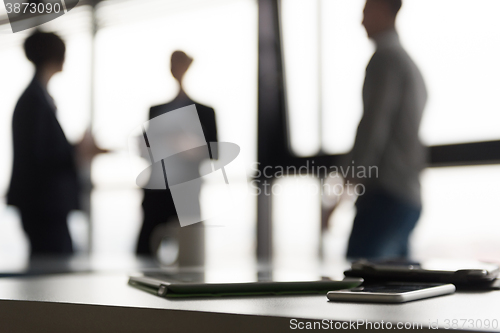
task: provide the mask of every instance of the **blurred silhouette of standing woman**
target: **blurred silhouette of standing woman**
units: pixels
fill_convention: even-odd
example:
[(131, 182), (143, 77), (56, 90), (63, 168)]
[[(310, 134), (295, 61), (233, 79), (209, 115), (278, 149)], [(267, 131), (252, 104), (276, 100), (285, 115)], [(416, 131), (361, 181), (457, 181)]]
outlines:
[[(190, 105), (195, 104), (200, 122), (203, 130), (206, 142), (218, 142), (216, 118), (214, 109), (194, 101), (188, 96), (184, 89), (183, 80), (186, 73), (194, 60), (184, 52), (179, 50), (172, 53), (170, 61), (171, 74), (178, 83), (179, 89), (177, 96), (170, 102), (165, 104), (154, 106), (150, 109), (149, 119), (152, 119), (168, 112)], [(176, 220), (177, 218), (177, 213), (171, 192), (168, 190), (153, 190), (145, 189), (143, 202), (142, 204), (144, 217), (136, 249), (136, 253), (142, 255), (155, 255), (156, 249), (153, 249), (157, 244), (151, 241), (156, 231), (161, 230), (161, 226)], [(186, 173), (199, 176), (200, 161), (190, 163), (186, 160), (182, 167), (187, 170)], [(193, 203), (190, 209), (199, 214), (201, 209), (199, 201)], [(219, 157), (215, 151), (211, 158), (216, 159)], [(197, 190), (200, 192), (201, 188)]]
[(80, 188), (77, 173), (76, 154), (80, 158), (92, 158), (99, 150), (87, 133), (81, 143), (74, 148), (68, 141), (56, 117), (56, 105), (46, 89), (52, 76), (62, 70), (65, 57), (65, 44), (57, 34), (36, 31), (24, 41), (24, 49), (26, 56), (35, 65), (35, 76), (19, 99), (14, 110), (12, 125), (14, 158), (11, 181), (8, 196), (8, 204), (19, 208), (23, 227), (31, 246), (31, 255), (44, 254), (69, 254), (74, 251), (67, 223), (68, 212), (79, 208), (79, 200)]

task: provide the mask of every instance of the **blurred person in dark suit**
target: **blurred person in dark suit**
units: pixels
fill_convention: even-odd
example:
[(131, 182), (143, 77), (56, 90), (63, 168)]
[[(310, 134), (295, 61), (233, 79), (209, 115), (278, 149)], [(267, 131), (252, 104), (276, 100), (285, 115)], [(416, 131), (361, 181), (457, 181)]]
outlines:
[(67, 223), (68, 212), (79, 208), (80, 186), (77, 171), (77, 156), (81, 161), (90, 159), (102, 150), (98, 149), (88, 131), (81, 143), (74, 147), (69, 143), (56, 117), (56, 107), (54, 101), (47, 91), (48, 84), (53, 75), (62, 71), (65, 57), (65, 44), (57, 34), (36, 31), (24, 41), (24, 49), (26, 56), (35, 65), (35, 75), (31, 82), (18, 100), (14, 111), (12, 124), (14, 156), (11, 180), (7, 198), (9, 204), (17, 207), (20, 212), (23, 228), (29, 240), (31, 248), (31, 255), (46, 254), (69, 254), (74, 251)]
[(420, 216), (422, 208), (419, 176), (426, 163), (426, 149), (419, 140), (419, 129), (427, 98), (427, 92), (423, 78), (418, 68), (402, 46), (395, 28), (395, 21), (402, 4), (401, 0), (367, 0), (364, 10), (363, 24), (369, 38), (375, 42), (376, 50), (367, 67), (363, 91), (364, 112), (358, 128), (355, 143), (346, 165), (367, 168), (375, 166), (379, 171), (370, 178), (361, 179), (351, 178), (351, 182), (364, 184), (365, 193), (359, 197), (356, 203), (357, 212), (350, 237), (347, 252), (347, 258), (370, 258), (407, 257), (409, 237)]
[[(182, 51), (175, 51), (171, 56), (171, 74), (175, 78), (179, 85), (179, 91), (176, 97), (169, 103), (151, 107), (149, 114), (149, 120), (171, 111), (194, 104), (195, 104), (204, 134), (206, 142), (217, 142), (217, 131), (216, 118), (214, 109), (194, 101), (188, 96), (184, 89), (183, 83), (183, 79), (193, 60), (192, 58)], [(156, 228), (169, 222), (177, 220), (177, 214), (173, 199), (170, 190), (159, 190), (145, 189), (142, 205), (143, 209), (143, 222), (139, 236), (136, 252), (142, 255), (154, 255), (151, 240)], [(199, 174), (199, 163), (185, 163), (185, 168), (195, 168), (190, 174)], [(192, 207), (193, 211), (200, 210), (199, 202), (197, 202), (198, 207)], [(214, 152), (213, 159), (217, 158)]]

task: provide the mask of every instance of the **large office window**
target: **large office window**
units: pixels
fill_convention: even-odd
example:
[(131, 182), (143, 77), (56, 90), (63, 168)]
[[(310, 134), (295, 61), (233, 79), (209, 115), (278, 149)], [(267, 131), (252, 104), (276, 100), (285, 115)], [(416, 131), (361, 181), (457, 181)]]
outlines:
[[(97, 9), (97, 17), (100, 28), (96, 36), (96, 86), (95, 133), (100, 144), (114, 150), (114, 154), (104, 155), (94, 161), (93, 178), (97, 186), (93, 196), (94, 232), (95, 250), (102, 252), (133, 252), (142, 219), (141, 205), (142, 192), (134, 183), (136, 175), (130, 173), (127, 149), (128, 137), (136, 127), (146, 121), (150, 106), (166, 103), (176, 96), (178, 87), (170, 72), (170, 56), (174, 50), (183, 50), (194, 59), (184, 81), (186, 91), (192, 99), (215, 108), (220, 141), (237, 143), (241, 149), (238, 159), (227, 167), (231, 168), (236, 163), (249, 173), (256, 159), (257, 83), (257, 2), (250, 0), (222, 1), (191, 0), (187, 1), (135, 1), (103, 2)], [(252, 254), (255, 217), (255, 200), (249, 195), (248, 200), (238, 201), (233, 208), (238, 211), (238, 218), (213, 223), (225, 227), (207, 227), (208, 258), (213, 259), (244, 252)], [(201, 194), (202, 209), (212, 204), (218, 190), (217, 185), (206, 181)], [(248, 185), (243, 171), (243, 177), (229, 185), (242, 189)], [(118, 234), (119, 243), (109, 241)]]
[(321, 135), (318, 126), (320, 119), (320, 77), (319, 29), (317, 18), (320, 9), (317, 1), (289, 0), (281, 2), (281, 23), (283, 31), (282, 35), (284, 51), (283, 58), (286, 70), (286, 79), (285, 84), (287, 95), (287, 105), (290, 115), (288, 122), (291, 134), (290, 138), (293, 151), (299, 156), (308, 156), (316, 154), (320, 150)]
[[(500, 24), (495, 15), (500, 8), (500, 2), (493, 0), (472, 1), (468, 0), (405, 0), (398, 19), (397, 26), (404, 46), (422, 71), (430, 94), (421, 129), (421, 140), (429, 145), (467, 142), (499, 139), (500, 105), (496, 97), (500, 87), (500, 64), (497, 60), (500, 56)], [(300, 155), (313, 155), (320, 147), (326, 152), (334, 154), (343, 153), (351, 149), (354, 139), (356, 128), (362, 112), (361, 93), (365, 68), (374, 49), (373, 45), (367, 38), (361, 23), (364, 0), (282, 0), (282, 25), (288, 96), (293, 151)], [(313, 148), (304, 149), (304, 142), (311, 142), (311, 129), (322, 134), (321, 141)], [(321, 103), (311, 101), (305, 109), (304, 103), (321, 95)], [(302, 38), (292, 38), (300, 28)], [(306, 130), (298, 128), (300, 122), (304, 122)], [(316, 116), (317, 111), (322, 113), (321, 117)], [(322, 118), (322, 123), (313, 122)], [(317, 65), (315, 59), (321, 59)]]
[(430, 145), (500, 139), (500, 133), (496, 124), (500, 123), (500, 104), (496, 97), (500, 88), (498, 77), (500, 73), (500, 64), (497, 59), (500, 58), (500, 23), (495, 15), (500, 9), (500, 2), (493, 0), (467, 1), (469, 0), (419, 1), (406, 1), (398, 25), (405, 46), (421, 68), (430, 92), (430, 97), (422, 127), (421, 136), (423, 141)]
[[(92, 9), (88, 6), (77, 7), (62, 17), (43, 25), (42, 29), (60, 34), (67, 44), (67, 55), (64, 71), (52, 79), (49, 90), (58, 105), (58, 118), (69, 140), (76, 143), (91, 123), (98, 144), (113, 151), (109, 154), (98, 156), (92, 164), (92, 180), (95, 186), (92, 195), (92, 250), (96, 253), (131, 254), (134, 250), (142, 218), (141, 208), (142, 192), (135, 184), (135, 176), (129, 169), (128, 137), (133, 130), (147, 120), (148, 111), (151, 106), (167, 102), (177, 94), (177, 84), (171, 76), (169, 66), (171, 52), (181, 49), (193, 57), (194, 61), (185, 79), (186, 92), (196, 101), (213, 107), (216, 111), (220, 141), (236, 143), (241, 149), (239, 157), (227, 167), (228, 174), (235, 168), (231, 185), (236, 192), (245, 193), (248, 186), (247, 180), (256, 159), (257, 89), (257, 2), (253, 0), (218, 0), (120, 1), (103, 1), (96, 9), (95, 62), (94, 72), (91, 67), (92, 53)], [(0, 161), (0, 190), (3, 196), (8, 185), (12, 160), (10, 122), (16, 100), (30, 81), (33, 71), (23, 54), (22, 43), (31, 31), (15, 33), (1, 31), (0, 40), (0, 87), (1, 91), (0, 106), (0, 156), (10, 156)], [(255, 241), (255, 197), (238, 195), (232, 207), (239, 217), (220, 223), (225, 226), (207, 228), (208, 259), (222, 259), (226, 256), (252, 255)], [(26, 254), (27, 245), (14, 209), (6, 208), (2, 201), (0, 215), (0, 251), (11, 254), (15, 252)], [(81, 214), (72, 215), (72, 230), (78, 247), (85, 249), (86, 220)], [(201, 193), (202, 208), (211, 205), (219, 186), (207, 182)]]
[(500, 246), (498, 242), (500, 235), (500, 215), (497, 208), (500, 201), (500, 165), (495, 165), (483, 166), (459, 167), (429, 169), (425, 170), (422, 175), (424, 208), (423, 213), (412, 238), (412, 247), (415, 253), (422, 257), (430, 257), (435, 256), (472, 258), (496, 261), (500, 254)]
[[(422, 123), (420, 135), (423, 144), (434, 145), (473, 142), (500, 139), (500, 103), (498, 99), (500, 67), (500, 24), (495, 15), (500, 10), (500, 2), (493, 0), (472, 1), (468, 0), (405, 0), (397, 22), (397, 26), (403, 45), (422, 71), (429, 93), (428, 103)], [(298, 156), (314, 156), (319, 150), (331, 154), (342, 154), (352, 149), (358, 122), (362, 114), (362, 99), (361, 94), (366, 65), (375, 49), (373, 43), (369, 41), (361, 23), (364, 0), (281, 0), (281, 13), (287, 99), (292, 151)], [(497, 183), (500, 172), (498, 166), (479, 166), (475, 167), (455, 167), (425, 170), (422, 177), (424, 211), (412, 239), (412, 247), (416, 256), (457, 256), (487, 259), (499, 254), (500, 250), (495, 241), (499, 237), (498, 218), (495, 208), (500, 200)], [(327, 234), (326, 254), (340, 257), (344, 254), (355, 210), (352, 203), (344, 203), (331, 217), (332, 230)], [(318, 222), (304, 221), (304, 215), (317, 216), (319, 206), (310, 204), (318, 199), (313, 195), (296, 202), (309, 212), (296, 214), (277, 213), (275, 230), (285, 230), (286, 226), (307, 223), (317, 230)], [(301, 228), (287, 228), (288, 243), (300, 242)], [(303, 107), (307, 101), (319, 98), (319, 102), (308, 103), (308, 108)], [(278, 198), (274, 208), (278, 211), (282, 199)], [(289, 191), (293, 193), (293, 183), (288, 181)], [(321, 133), (320, 139), (316, 140), (315, 133)], [(280, 240), (281, 244), (288, 244), (286, 240)]]

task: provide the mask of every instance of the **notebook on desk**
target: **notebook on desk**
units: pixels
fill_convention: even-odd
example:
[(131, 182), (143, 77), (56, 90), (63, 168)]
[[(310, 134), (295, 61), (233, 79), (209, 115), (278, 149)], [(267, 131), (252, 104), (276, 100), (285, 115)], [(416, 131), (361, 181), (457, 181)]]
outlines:
[(233, 271), (178, 272), (166, 271), (151, 271), (129, 277), (129, 285), (162, 297), (173, 298), (196, 297), (243, 296), (297, 294), (325, 294), (329, 291), (358, 287), (364, 280), (360, 278), (346, 278), (342, 280), (335, 280), (305, 272), (281, 271), (273, 271), (267, 270), (254, 272), (233, 270)]

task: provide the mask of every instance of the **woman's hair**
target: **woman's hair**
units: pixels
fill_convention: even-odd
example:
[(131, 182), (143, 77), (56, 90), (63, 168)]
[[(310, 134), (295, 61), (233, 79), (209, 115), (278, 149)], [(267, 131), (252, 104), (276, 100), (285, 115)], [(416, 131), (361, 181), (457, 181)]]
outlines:
[(53, 33), (42, 32), (37, 30), (26, 39), (24, 43), (24, 49), (26, 56), (37, 68), (51, 62), (60, 62), (64, 61), (66, 47), (62, 39), (57, 35)]

